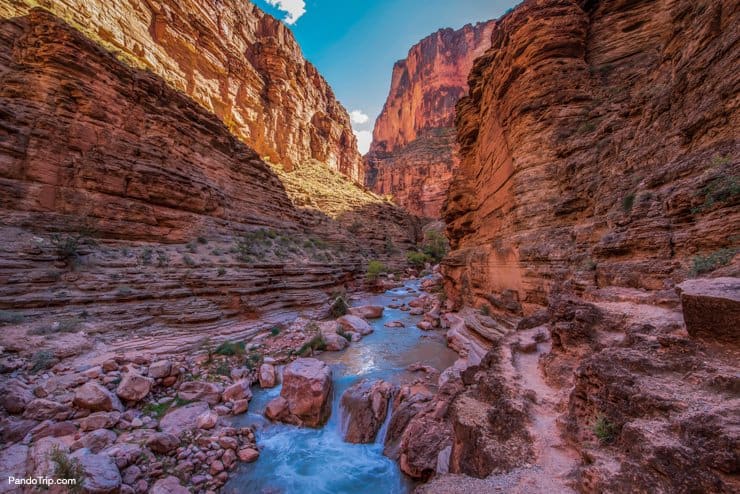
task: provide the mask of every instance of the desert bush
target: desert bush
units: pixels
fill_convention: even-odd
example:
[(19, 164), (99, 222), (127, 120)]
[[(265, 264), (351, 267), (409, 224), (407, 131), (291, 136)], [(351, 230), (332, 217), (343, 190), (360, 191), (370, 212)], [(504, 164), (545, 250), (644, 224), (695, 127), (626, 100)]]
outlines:
[(332, 318), (338, 318), (348, 313), (349, 309), (349, 305), (348, 304), (343, 296), (339, 295), (334, 300), (330, 308), (330, 314)]
[(738, 252), (738, 248), (725, 248), (713, 252), (704, 256), (698, 255), (693, 258), (692, 264), (691, 275), (694, 276), (714, 271), (720, 267), (729, 264), (730, 262)]
[(426, 232), (424, 241), (422, 247), (422, 251), (432, 259), (435, 263), (439, 263), (446, 255), (449, 249), (449, 243), (446, 237), (440, 232), (436, 230), (430, 230)]
[(75, 458), (70, 458), (68, 454), (60, 449), (57, 445), (53, 445), (49, 453), (49, 459), (55, 464), (54, 469), (54, 477), (64, 479), (74, 479), (75, 482), (65, 486), (68, 492), (83, 492), (84, 469), (79, 460)]
[(218, 345), (214, 351), (214, 353), (219, 355), (228, 356), (241, 355), (245, 353), (245, 342), (234, 342), (226, 341)]
[(602, 444), (608, 444), (614, 441), (616, 438), (617, 429), (615, 425), (609, 421), (605, 416), (598, 416), (592, 427), (592, 431)]
[(379, 278), (381, 274), (387, 272), (387, 268), (382, 262), (375, 260), (370, 260), (367, 266), (366, 273), (366, 278), (370, 281), (375, 281)]
[(424, 268), (427, 263), (432, 261), (432, 259), (429, 255), (422, 252), (409, 251), (406, 256), (408, 261), (410, 265), (418, 269)]

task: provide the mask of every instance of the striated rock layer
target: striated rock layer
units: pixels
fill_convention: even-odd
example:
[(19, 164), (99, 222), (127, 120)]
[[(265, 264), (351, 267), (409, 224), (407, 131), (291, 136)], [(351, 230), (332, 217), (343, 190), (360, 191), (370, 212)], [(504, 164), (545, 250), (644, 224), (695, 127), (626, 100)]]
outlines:
[(149, 70), (163, 78), (172, 87), (186, 94), (221, 120), (231, 132), (272, 162), (294, 167), (314, 158), (358, 182), (362, 182), (363, 168), (347, 112), (336, 99), (331, 89), (315, 67), (304, 59), (299, 46), (287, 27), (246, 0), (167, 0), (158, 2), (117, 0), (9, 0), (0, 3), (0, 17), (12, 17), (25, 14), (31, 5), (40, 5), (74, 25), (130, 65)]
[(370, 152), (365, 156), (366, 184), (376, 193), (393, 195), (397, 202), (418, 216), (437, 218), (453, 171), (457, 164), (454, 126), (455, 104), (467, 91), (467, 75), (475, 59), (490, 46), (490, 35), (496, 21), (488, 21), (472, 25), (467, 25), (458, 30), (444, 29), (429, 36), (411, 48), (407, 58), (394, 64), (390, 92), (383, 109), (375, 124)]
[[(411, 247), (415, 237), (414, 223), (400, 209), (355, 186), (349, 179), (315, 161), (289, 172), (264, 163), (257, 153), (235, 138), (217, 118), (151, 73), (128, 67), (49, 13), (38, 9), (25, 16), (0, 23), (0, 119), (4, 136), (0, 144), (0, 232), (5, 240), (0, 248), (0, 307), (3, 313), (2, 346), (8, 351), (29, 353), (51, 344), (59, 359), (83, 351), (101, 338), (123, 350), (147, 348), (160, 353), (188, 347), (209, 336), (215, 339), (252, 337), (265, 327), (295, 317), (300, 310), (318, 310), (333, 291), (350, 285), (368, 258), (379, 258), (393, 266), (389, 245), (401, 253)], [(328, 194), (333, 187), (343, 190), (341, 194)]]
[[(446, 317), (449, 343), (462, 354), (445, 387), (409, 425), (401, 443), (401, 458), (417, 458), (404, 470), (420, 477), (444, 473), (417, 492), (546, 492), (554, 484), (558, 492), (734, 492), (738, 490), (739, 403), (736, 391), (737, 349), (735, 344), (740, 219), (739, 164), (740, 13), (736, 1), (673, 1), (528, 0), (498, 22), (493, 31), (491, 49), (475, 63), (469, 78), (470, 94), (459, 102), (456, 124), (461, 157), (443, 211), (452, 250), (442, 265), (449, 306), (463, 309)], [(475, 451), (506, 451), (511, 431), (499, 427), (486, 434), (497, 421), (521, 424), (528, 434), (517, 439), (516, 448), (532, 457), (501, 455), (515, 460), (507, 465), (464, 451), (472, 438), (480, 438)], [(431, 425), (440, 432), (437, 444), (426, 444), (413, 433)], [(465, 396), (501, 405), (494, 416), (472, 400), (459, 403)]]
[(624, 2), (528, 0), (498, 23), (493, 32), (491, 49), (477, 61), (469, 77), (470, 95), (459, 102), (456, 122), (462, 155), (443, 212), (452, 249), (445, 266), (448, 292), (456, 303), (485, 304), (516, 314), (529, 314), (544, 304), (555, 283), (569, 282), (580, 292), (609, 285), (650, 290), (670, 289), (692, 271), (704, 272), (731, 262), (740, 244), (740, 213), (737, 187), (740, 171), (737, 26), (738, 8), (733, 2), (645, 1)]

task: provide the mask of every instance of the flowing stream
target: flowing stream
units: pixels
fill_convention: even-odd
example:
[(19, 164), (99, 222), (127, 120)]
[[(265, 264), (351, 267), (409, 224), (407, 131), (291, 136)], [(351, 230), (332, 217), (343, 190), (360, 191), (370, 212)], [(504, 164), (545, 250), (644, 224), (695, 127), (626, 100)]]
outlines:
[[(375, 331), (341, 352), (324, 352), (318, 357), (332, 367), (334, 391), (331, 417), (322, 429), (312, 429), (268, 422), (262, 415), (266, 404), (280, 393), (280, 387), (264, 390), (255, 387), (248, 413), (234, 419), (235, 426), (256, 425), (257, 443), (261, 450), (260, 458), (253, 464), (241, 464), (224, 488), (225, 493), (273, 494), (401, 494), (411, 492), (414, 483), (399, 470), (397, 463), (383, 455), (383, 440), (389, 419), (388, 415), (374, 444), (352, 444), (343, 441), (341, 429), (342, 415), (339, 404), (342, 393), (359, 379), (382, 379), (396, 383), (407, 382), (414, 377), (405, 370), (410, 363), (421, 362), (441, 370), (452, 365), (458, 354), (447, 348), (443, 333), (438, 330), (426, 333), (415, 326), (420, 317), (387, 306), (392, 302), (402, 304), (419, 295), (420, 280), (411, 280), (402, 287), (354, 301), (352, 305), (382, 304), (385, 308), (383, 318), (369, 321)], [(398, 319), (405, 324), (406, 328), (386, 328), (383, 323)]]

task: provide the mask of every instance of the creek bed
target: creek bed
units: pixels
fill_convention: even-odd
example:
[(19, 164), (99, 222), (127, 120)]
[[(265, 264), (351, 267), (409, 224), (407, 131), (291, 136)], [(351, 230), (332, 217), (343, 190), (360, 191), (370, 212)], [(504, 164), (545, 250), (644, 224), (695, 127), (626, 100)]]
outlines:
[[(261, 452), (260, 458), (253, 464), (240, 464), (222, 491), (228, 493), (271, 494), (378, 494), (403, 494), (412, 491), (415, 483), (401, 472), (396, 462), (383, 455), (383, 441), (387, 423), (382, 427), (374, 444), (353, 444), (343, 441), (341, 429), (342, 413), (339, 404), (341, 395), (347, 388), (360, 379), (382, 379), (395, 383), (409, 382), (414, 376), (405, 369), (410, 363), (421, 362), (442, 370), (453, 364), (458, 355), (447, 347), (441, 330), (427, 332), (419, 330), (415, 325), (421, 317), (387, 306), (395, 299), (402, 304), (420, 295), (420, 280), (410, 280), (401, 287), (353, 301), (352, 305), (383, 305), (385, 309), (382, 318), (369, 321), (375, 331), (341, 352), (324, 352), (318, 357), (332, 367), (334, 391), (331, 417), (325, 426), (319, 429), (301, 428), (289, 425), (269, 422), (262, 416), (268, 401), (280, 394), (280, 387), (262, 390), (256, 387), (247, 413), (234, 419), (234, 426), (256, 425), (257, 442)], [(385, 328), (384, 323), (398, 319), (405, 324), (405, 328)]]

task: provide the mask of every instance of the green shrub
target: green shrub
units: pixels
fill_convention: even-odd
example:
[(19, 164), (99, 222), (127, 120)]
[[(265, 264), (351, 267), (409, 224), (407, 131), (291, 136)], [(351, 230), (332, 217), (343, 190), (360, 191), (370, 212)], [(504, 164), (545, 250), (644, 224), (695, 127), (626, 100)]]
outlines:
[(163, 267), (169, 264), (169, 259), (166, 253), (161, 251), (157, 251), (157, 263), (159, 267)]
[(724, 248), (711, 253), (705, 256), (698, 255), (693, 258), (693, 264), (690, 275), (695, 276), (713, 271), (722, 266), (728, 265), (739, 250), (736, 248)]
[(22, 314), (10, 311), (0, 310), (0, 324), (19, 324), (25, 321), (25, 316)]
[(32, 366), (31, 369), (32, 372), (37, 372), (45, 370), (51, 368), (58, 360), (54, 356), (52, 352), (46, 350), (42, 350), (37, 352), (32, 356), (31, 361)]
[(630, 194), (624, 197), (622, 201), (622, 207), (623, 211), (627, 212), (631, 211), (635, 201), (635, 195), (634, 193), (630, 193)]
[(219, 267), (218, 270), (218, 276), (220, 277), (225, 275), (226, 271), (227, 270), (223, 267)]
[(53, 234), (51, 237), (51, 242), (58, 260), (62, 261), (70, 265), (76, 264), (79, 260), (79, 251), (81, 246), (85, 244), (94, 245), (94, 241), (89, 237), (90, 233), (89, 229), (84, 229), (77, 233), (61, 235), (62, 234)]
[(248, 355), (245, 360), (245, 366), (250, 370), (255, 368), (259, 366), (263, 359), (262, 355), (256, 352), (253, 352)]
[(196, 263), (192, 258), (187, 255), (185, 255), (184, 257), (183, 255), (183, 260), (186, 265), (192, 267), (196, 265)]
[(58, 322), (56, 327), (53, 325), (37, 327), (29, 331), (29, 334), (36, 335), (46, 335), (56, 333), (70, 333), (75, 331), (81, 322), (81, 318), (69, 318)]
[(214, 370), (217, 375), (229, 377), (230, 375), (230, 371), (231, 369), (227, 361), (220, 361)]
[(602, 444), (609, 444), (615, 440), (617, 431), (616, 426), (603, 416), (598, 416), (592, 427), (592, 431)]
[(447, 239), (440, 231), (434, 230), (430, 230), (426, 232), (424, 241), (422, 247), (422, 251), (432, 259), (435, 263), (439, 263), (446, 255), (449, 249), (449, 243)]
[(368, 264), (366, 272), (366, 278), (370, 281), (375, 281), (379, 278), (381, 274), (387, 272), (387, 268), (382, 262), (375, 260), (371, 260)]
[(201, 236), (197, 237), (196, 241), (201, 244), (207, 244), (208, 242), (208, 240), (204, 237)]
[(411, 251), (407, 251), (407, 260), (411, 266), (419, 269), (423, 269), (427, 262), (431, 262), (432, 258), (428, 254), (421, 252)]
[(488, 305), (482, 305), (480, 309), (481, 314), (485, 316), (490, 316), (491, 313), (490, 308)]
[(140, 256), (140, 262), (144, 265), (149, 265), (151, 261), (153, 252), (152, 249), (147, 247), (142, 252)]
[(318, 334), (312, 338), (307, 342), (301, 346), (297, 353), (301, 356), (305, 356), (313, 354), (314, 351), (320, 351), (326, 349), (326, 343), (322, 335)]
[(343, 296), (337, 296), (334, 300), (330, 308), (330, 314), (332, 318), (336, 319), (347, 314), (349, 310), (348, 304)]
[(270, 334), (272, 337), (276, 337), (280, 334), (281, 330), (281, 328), (277, 326), (276, 326), (272, 328), (271, 327)]
[(70, 484), (66, 486), (69, 492), (83, 492), (82, 486), (84, 478), (84, 470), (79, 460), (75, 458), (71, 458), (55, 444), (49, 452), (49, 459), (55, 464), (54, 471), (54, 477), (64, 479), (75, 479), (74, 484)]
[(352, 340), (352, 335), (348, 333), (341, 327), (339, 327), (336, 332), (336, 333), (344, 338), (348, 341), (351, 342)]
[(214, 353), (218, 355), (228, 356), (241, 355), (245, 353), (245, 342), (235, 342), (225, 341), (216, 347)]

